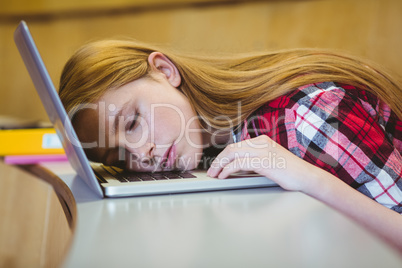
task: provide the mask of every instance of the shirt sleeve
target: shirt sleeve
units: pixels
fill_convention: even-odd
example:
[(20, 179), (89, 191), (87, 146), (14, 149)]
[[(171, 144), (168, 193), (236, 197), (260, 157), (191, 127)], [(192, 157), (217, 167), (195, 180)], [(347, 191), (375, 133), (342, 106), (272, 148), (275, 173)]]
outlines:
[(284, 110), (284, 124), (286, 128), (286, 137), (288, 149), (305, 160), (333, 174), (354, 188), (383, 205), (402, 214), (402, 156), (390, 139), (385, 130), (362, 106), (359, 100), (352, 95), (348, 94), (345, 89), (333, 85), (320, 88), (316, 85), (312, 88), (304, 90), (306, 95), (294, 105)]

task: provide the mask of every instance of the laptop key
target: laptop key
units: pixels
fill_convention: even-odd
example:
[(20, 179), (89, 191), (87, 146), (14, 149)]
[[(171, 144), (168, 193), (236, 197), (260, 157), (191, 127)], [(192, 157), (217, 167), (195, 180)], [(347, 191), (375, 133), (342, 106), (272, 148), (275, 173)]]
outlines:
[(103, 170), (104, 170), (110, 174), (114, 177), (120, 182), (128, 182), (128, 181), (121, 173), (117, 173), (112, 167), (108, 166), (106, 166), (102, 165)]
[(152, 177), (157, 180), (164, 180), (168, 178), (162, 173), (152, 173)]
[(115, 176), (115, 177), (118, 181), (123, 183), (128, 182), (130, 181), (121, 176)]
[(141, 181), (141, 179), (135, 176), (127, 176), (125, 177), (128, 181), (132, 182)]
[(182, 177), (177, 174), (169, 174), (165, 176), (169, 179), (182, 179)]
[(195, 178), (197, 177), (192, 174), (188, 172), (183, 172), (181, 174), (180, 172), (180, 176), (184, 179), (191, 178)]
[(141, 175), (140, 179), (143, 181), (154, 181), (154, 178), (150, 177), (145, 177), (147, 176), (143, 177)]
[(168, 178), (162, 175), (163, 176), (157, 176), (159, 175), (155, 176), (153, 175), (152, 177), (156, 180), (167, 180)]

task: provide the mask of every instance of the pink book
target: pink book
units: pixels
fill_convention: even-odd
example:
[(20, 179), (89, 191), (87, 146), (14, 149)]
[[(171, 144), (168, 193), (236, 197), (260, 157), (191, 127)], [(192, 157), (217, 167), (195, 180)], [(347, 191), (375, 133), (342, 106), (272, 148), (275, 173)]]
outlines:
[(13, 155), (5, 156), (4, 159), (4, 163), (9, 164), (23, 165), (26, 164), (37, 164), (43, 162), (51, 162), (68, 161), (68, 160), (65, 154), (56, 154), (52, 155)]

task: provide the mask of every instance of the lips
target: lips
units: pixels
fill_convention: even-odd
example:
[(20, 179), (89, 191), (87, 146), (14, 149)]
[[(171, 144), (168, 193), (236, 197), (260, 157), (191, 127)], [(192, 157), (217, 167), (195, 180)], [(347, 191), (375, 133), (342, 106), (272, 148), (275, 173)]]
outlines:
[(174, 165), (176, 158), (176, 147), (173, 143), (167, 150), (163, 156), (161, 166), (165, 169), (171, 169), (175, 166)]

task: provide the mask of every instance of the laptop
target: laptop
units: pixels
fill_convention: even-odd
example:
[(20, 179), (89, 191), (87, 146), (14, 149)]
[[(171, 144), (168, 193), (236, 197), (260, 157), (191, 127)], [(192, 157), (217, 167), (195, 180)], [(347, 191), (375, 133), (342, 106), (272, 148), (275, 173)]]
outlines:
[(14, 34), (14, 39), (23, 60), (50, 120), (53, 125), (60, 140), (71, 165), (74, 169), (79, 177), (84, 180), (93, 191), (100, 197), (115, 197), (136, 196), (190, 192), (220, 190), (277, 186), (272, 180), (257, 174), (235, 174), (224, 180), (215, 179), (207, 176), (205, 170), (199, 170), (180, 172), (142, 173), (126, 172), (115, 167), (105, 166), (99, 163), (90, 162), (86, 156), (61, 101), (38, 51), (27, 25), (24, 21), (21, 21)]

